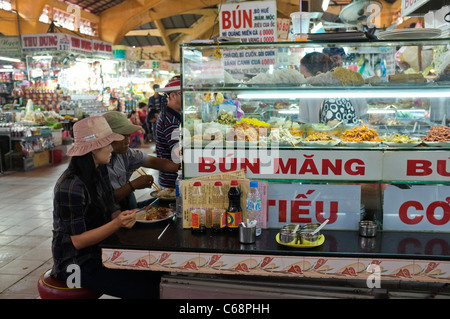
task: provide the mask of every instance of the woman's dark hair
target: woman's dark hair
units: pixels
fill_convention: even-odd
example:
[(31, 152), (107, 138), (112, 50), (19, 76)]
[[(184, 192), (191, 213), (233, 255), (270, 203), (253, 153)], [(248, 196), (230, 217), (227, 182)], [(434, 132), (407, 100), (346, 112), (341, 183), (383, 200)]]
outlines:
[(86, 154), (81, 156), (74, 156), (72, 157), (67, 169), (67, 176), (70, 177), (78, 176), (86, 186), (88, 190), (90, 197), (90, 206), (100, 211), (105, 211), (106, 206), (102, 198), (98, 192), (97, 187), (100, 184), (103, 189), (104, 190), (108, 189), (108, 186), (102, 177), (102, 174), (100, 170), (104, 165), (100, 165), (96, 169), (92, 153), (90, 152)]
[(144, 108), (147, 104), (144, 102), (139, 102), (138, 107), (139, 109)]
[(318, 72), (325, 73), (331, 70), (333, 66), (333, 61), (326, 55), (322, 53), (318, 52), (307, 53), (301, 60), (300, 63), (302, 65), (314, 76), (318, 74)]

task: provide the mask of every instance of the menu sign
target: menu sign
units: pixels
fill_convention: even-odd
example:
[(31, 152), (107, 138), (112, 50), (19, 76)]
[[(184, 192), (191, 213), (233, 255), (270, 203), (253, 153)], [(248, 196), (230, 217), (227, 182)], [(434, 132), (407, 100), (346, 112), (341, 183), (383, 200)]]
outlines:
[(239, 38), (241, 42), (275, 42), (277, 39), (277, 16), (276, 1), (250, 1), (252, 2), (228, 3), (223, 4), (219, 15), (220, 19), (220, 35), (226, 37)]
[(236, 79), (243, 79), (245, 74), (250, 74), (254, 75), (267, 72), (270, 68), (270, 66), (276, 63), (276, 49), (241, 49), (237, 50), (229, 49), (222, 49), (223, 64), (223, 68)]
[(449, 186), (428, 185), (424, 186), (420, 185), (415, 185), (408, 189), (401, 189), (395, 186), (387, 185), (384, 192), (383, 225), (383, 230), (420, 231), (437, 231), (450, 232), (450, 205)]
[(286, 224), (295, 223), (303, 224), (306, 223), (322, 223), (328, 218), (327, 229), (357, 229), (360, 218), (361, 188), (359, 185), (340, 185), (274, 184), (270, 183), (267, 190), (269, 215), (268, 227), (273, 228), (279, 228)]

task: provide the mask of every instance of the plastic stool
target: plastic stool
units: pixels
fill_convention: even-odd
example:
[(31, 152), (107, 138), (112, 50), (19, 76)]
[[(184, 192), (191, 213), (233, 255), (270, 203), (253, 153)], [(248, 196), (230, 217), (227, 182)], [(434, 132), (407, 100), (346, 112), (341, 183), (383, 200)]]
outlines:
[(104, 294), (99, 293), (83, 288), (68, 288), (65, 282), (61, 280), (55, 278), (50, 275), (51, 269), (43, 274), (40, 278), (37, 285), (39, 293), (41, 299), (96, 299), (100, 298)]

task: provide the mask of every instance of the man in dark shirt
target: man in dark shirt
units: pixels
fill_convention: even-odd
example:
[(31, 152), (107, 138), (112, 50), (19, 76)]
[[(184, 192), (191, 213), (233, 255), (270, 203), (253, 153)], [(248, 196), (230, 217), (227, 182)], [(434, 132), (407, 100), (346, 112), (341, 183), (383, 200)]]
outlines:
[(154, 95), (149, 98), (148, 105), (146, 124), (148, 125), (150, 133), (149, 134), (149, 141), (151, 138), (156, 141), (156, 122), (152, 121), (152, 119), (148, 117), (151, 111), (156, 111), (159, 113), (163, 107), (167, 104), (167, 98), (163, 94), (159, 94), (158, 89), (161, 87), (157, 84), (153, 84), (153, 90), (155, 91)]
[[(180, 163), (179, 154), (179, 128), (181, 121), (181, 95), (180, 80), (179, 76), (174, 76), (164, 88), (158, 91), (166, 93), (168, 101), (166, 106), (162, 108), (161, 113), (158, 118), (156, 126), (156, 153), (158, 157), (170, 160), (176, 163)], [(177, 177), (177, 173), (160, 171), (159, 176), (159, 184), (164, 188), (175, 188), (175, 182)]]

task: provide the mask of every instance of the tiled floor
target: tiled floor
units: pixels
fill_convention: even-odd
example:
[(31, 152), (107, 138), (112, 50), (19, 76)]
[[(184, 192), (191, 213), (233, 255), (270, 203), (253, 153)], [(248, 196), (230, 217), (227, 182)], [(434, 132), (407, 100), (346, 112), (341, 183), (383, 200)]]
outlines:
[[(64, 157), (62, 163), (48, 166), (24, 172), (7, 172), (0, 176), (0, 299), (34, 299), (39, 298), (37, 283), (40, 276), (52, 266), (51, 244), (52, 236), (52, 210), (53, 188), (58, 178), (67, 166), (70, 158)], [(136, 190), (137, 200), (148, 198), (149, 190)], [(154, 155), (154, 143), (148, 148), (140, 149), (146, 153)], [(145, 169), (147, 173), (157, 178), (157, 174), (152, 169)], [(108, 295), (101, 298), (109, 298)]]

